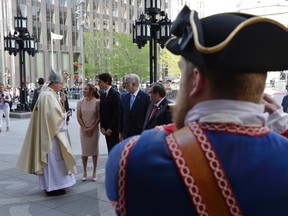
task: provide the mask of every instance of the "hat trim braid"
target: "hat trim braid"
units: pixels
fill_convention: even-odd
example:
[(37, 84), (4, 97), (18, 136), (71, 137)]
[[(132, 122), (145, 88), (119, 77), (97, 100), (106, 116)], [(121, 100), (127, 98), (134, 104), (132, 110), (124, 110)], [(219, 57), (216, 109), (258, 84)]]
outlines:
[(194, 19), (195, 13), (195, 11), (191, 11), (190, 16), (190, 23), (192, 27), (194, 34), (194, 43), (195, 47), (200, 53), (207, 54), (212, 54), (218, 52), (223, 49), (229, 44), (238, 32), (239, 32), (246, 27), (256, 23), (264, 22), (273, 24), (281, 28), (285, 31), (288, 32), (288, 30), (285, 26), (274, 20), (268, 18), (258, 17), (254, 17), (247, 20), (238, 25), (228, 36), (224, 41), (214, 46), (210, 47), (206, 47), (202, 45), (201, 44), (199, 40), (198, 31), (197, 26)]

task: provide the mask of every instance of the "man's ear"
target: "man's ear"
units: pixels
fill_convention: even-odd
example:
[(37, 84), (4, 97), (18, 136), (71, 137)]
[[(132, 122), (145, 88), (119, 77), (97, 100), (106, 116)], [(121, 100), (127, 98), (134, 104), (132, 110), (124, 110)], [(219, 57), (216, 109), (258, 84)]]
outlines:
[(203, 73), (201, 73), (199, 69), (196, 67), (192, 69), (194, 70), (193, 71), (189, 79), (191, 84), (191, 87), (190, 96), (195, 96), (199, 95), (200, 91), (201, 93), (204, 87), (204, 78)]

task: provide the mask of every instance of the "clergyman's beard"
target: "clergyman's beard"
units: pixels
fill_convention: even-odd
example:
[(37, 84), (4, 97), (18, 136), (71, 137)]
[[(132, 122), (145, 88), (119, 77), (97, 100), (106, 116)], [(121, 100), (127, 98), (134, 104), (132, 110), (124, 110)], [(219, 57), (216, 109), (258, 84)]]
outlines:
[(177, 94), (175, 105), (173, 109), (173, 117), (175, 125), (176, 130), (178, 130), (184, 127), (184, 121), (187, 113), (190, 109), (188, 106), (189, 102), (188, 104), (187, 90), (185, 87), (185, 83), (184, 85), (180, 85), (180, 88)]

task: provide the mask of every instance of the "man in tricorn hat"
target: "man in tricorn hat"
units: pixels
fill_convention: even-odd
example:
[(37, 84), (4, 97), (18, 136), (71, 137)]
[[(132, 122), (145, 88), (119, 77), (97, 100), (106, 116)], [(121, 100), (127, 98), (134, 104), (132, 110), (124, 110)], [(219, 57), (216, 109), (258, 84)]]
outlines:
[(180, 88), (173, 111), (175, 131), (169, 134), (164, 130), (153, 129), (145, 131), (139, 136), (126, 139), (112, 149), (109, 156), (106, 169), (106, 189), (108, 197), (115, 204), (118, 215), (162, 215), (169, 216), (182, 215), (288, 215), (287, 199), (288, 195), (288, 140), (267, 127), (268, 114), (264, 112), (264, 106), (261, 102), (266, 81), (267, 71), (276, 71), (288, 69), (287, 53), (288, 47), (288, 29), (274, 20), (247, 14), (235, 13), (216, 14), (199, 20), (197, 14), (185, 6), (173, 23), (171, 33), (175, 36), (166, 45), (167, 49), (177, 55), (181, 55), (179, 66), (181, 70)]
[(62, 78), (60, 74), (53, 71), (49, 75), (48, 82), (42, 88), (39, 96), (34, 108), (17, 164), (17, 168), (21, 171), (33, 174), (39, 175), (39, 181), (40, 189), (44, 190), (47, 195), (61, 195), (65, 194), (65, 189), (70, 187), (76, 183), (73, 173), (76, 173), (76, 162), (72, 153), (70, 139), (68, 134), (66, 121), (70, 113), (65, 111), (59, 99), (58, 93), (62, 88)]

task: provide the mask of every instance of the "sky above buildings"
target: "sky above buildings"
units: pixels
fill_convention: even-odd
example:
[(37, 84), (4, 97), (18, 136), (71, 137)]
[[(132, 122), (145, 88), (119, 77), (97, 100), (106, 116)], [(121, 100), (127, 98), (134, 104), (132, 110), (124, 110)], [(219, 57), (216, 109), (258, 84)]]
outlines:
[[(197, 10), (200, 17), (205, 17), (213, 14), (225, 12), (232, 12), (239, 11), (243, 13), (248, 13), (266, 17), (274, 19), (280, 22), (287, 27), (288, 25), (288, 0), (187, 0), (181, 2), (185, 3), (192, 9)], [(172, 11), (172, 21), (177, 15), (184, 5), (177, 5), (178, 6), (172, 6), (173, 10)], [(180, 1), (172, 1), (172, 4), (176, 4)]]

